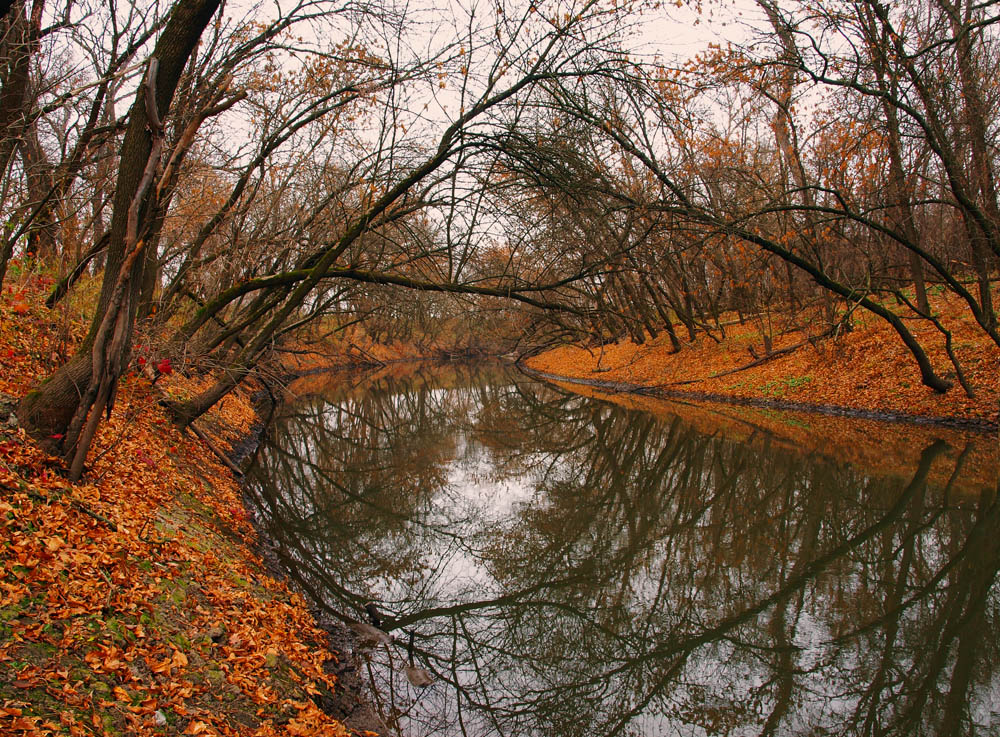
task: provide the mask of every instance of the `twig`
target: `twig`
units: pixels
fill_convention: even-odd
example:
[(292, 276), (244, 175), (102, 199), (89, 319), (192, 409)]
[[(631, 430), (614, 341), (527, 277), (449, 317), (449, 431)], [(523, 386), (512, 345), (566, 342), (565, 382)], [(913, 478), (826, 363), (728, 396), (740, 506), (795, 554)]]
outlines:
[(45, 300), (46, 307), (52, 308), (67, 294), (69, 290), (84, 273), (88, 264), (100, 253), (106, 249), (110, 239), (110, 230), (95, 242), (87, 253), (83, 256), (70, 273), (58, 283)]
[(185, 427), (194, 433), (223, 463), (228, 468), (239, 477), (244, 476), (243, 471), (230, 460), (211, 440), (206, 433), (197, 427), (192, 422)]

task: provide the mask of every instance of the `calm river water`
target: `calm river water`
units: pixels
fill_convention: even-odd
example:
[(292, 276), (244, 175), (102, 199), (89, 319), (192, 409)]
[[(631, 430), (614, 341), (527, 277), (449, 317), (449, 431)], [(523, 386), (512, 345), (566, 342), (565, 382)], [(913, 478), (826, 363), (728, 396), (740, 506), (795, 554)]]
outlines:
[[(366, 622), (365, 602), (376, 601), (393, 641), (358, 649), (384, 719), (403, 735), (545, 736), (678, 735), (1000, 735), (1000, 644), (997, 573), (1000, 562), (1000, 507), (996, 492), (996, 438), (933, 429), (735, 408), (588, 398), (531, 380), (508, 368), (411, 368), (367, 376), (338, 376), (296, 387), (302, 396), (284, 407), (250, 474), (260, 519), (294, 580), (321, 604)], [(434, 684), (418, 689), (407, 679), (407, 644), (412, 634), (412, 667), (430, 671)]]

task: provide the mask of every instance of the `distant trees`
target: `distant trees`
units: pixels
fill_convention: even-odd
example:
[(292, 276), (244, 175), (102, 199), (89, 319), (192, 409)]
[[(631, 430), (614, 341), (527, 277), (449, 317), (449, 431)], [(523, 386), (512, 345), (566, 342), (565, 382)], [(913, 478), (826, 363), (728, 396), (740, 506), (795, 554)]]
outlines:
[(673, 315), (694, 329), (725, 332), (719, 316), (731, 310), (758, 323), (765, 353), (770, 352), (776, 303), (794, 316), (813, 303), (832, 328), (860, 307), (886, 320), (911, 352), (926, 386), (943, 393), (953, 384), (932, 362), (912, 327), (914, 319), (938, 329), (958, 379), (970, 394), (947, 329), (926, 298), (928, 278), (959, 297), (989, 339), (1000, 346), (990, 282), (997, 264), (996, 121), (986, 70), (997, 53), (997, 10), (992, 3), (781, 3), (760, 0), (759, 37), (750, 45), (712, 48), (679, 72), (660, 65), (625, 63), (597, 83), (554, 85), (550, 104), (562, 117), (585, 123), (601, 156), (549, 156), (546, 186), (560, 188), (565, 181), (588, 182), (589, 194), (642, 221), (649, 248), (632, 248), (604, 289), (636, 279), (651, 286), (615, 300), (619, 310), (598, 309), (606, 325), (600, 336), (618, 337), (615, 321), (646, 323), (668, 302), (670, 309), (639, 332), (654, 335), (656, 324), (669, 327)]

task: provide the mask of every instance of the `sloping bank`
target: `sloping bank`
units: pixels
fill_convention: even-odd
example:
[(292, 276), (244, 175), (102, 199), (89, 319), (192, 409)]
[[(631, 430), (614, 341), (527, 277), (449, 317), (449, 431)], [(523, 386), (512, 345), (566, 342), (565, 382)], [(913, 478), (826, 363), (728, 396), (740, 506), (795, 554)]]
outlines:
[[(248, 513), (256, 534), (251, 547), (269, 572), (287, 586), (301, 594), (316, 624), (327, 636), (327, 645), (335, 656), (324, 663), (324, 671), (336, 678), (336, 687), (330, 692), (319, 694), (318, 706), (329, 716), (346, 726), (352, 733), (366, 735), (383, 734), (389, 731), (373, 706), (369, 694), (370, 685), (358, 674), (358, 661), (349, 655), (358, 647), (358, 634), (343, 624), (351, 618), (339, 613), (325, 610), (305, 592), (299, 591), (296, 582), (283, 565), (272, 541), (265, 533), (263, 521)], [(285, 397), (284, 388), (293, 382), (311, 376), (354, 372), (372, 367), (348, 357), (347, 360), (335, 360), (325, 366), (315, 364), (307, 368), (282, 367), (284, 374), (278, 395), (261, 382), (251, 395), (250, 402), (256, 419), (248, 432), (229, 444), (228, 462), (246, 469), (258, 449), (277, 409)], [(241, 503), (247, 511), (256, 507), (249, 500), (250, 493), (247, 483), (240, 472)]]
[(690, 400), (698, 402), (712, 402), (769, 409), (811, 413), (888, 422), (898, 422), (922, 424), (933, 424), (976, 432), (995, 432), (998, 428), (997, 421), (983, 418), (952, 416), (930, 416), (881, 409), (819, 404), (793, 401), (764, 396), (741, 396), (708, 392), (698, 392), (621, 382), (567, 376), (535, 370), (527, 362), (518, 366), (526, 375), (558, 384), (570, 389), (574, 386), (596, 389), (609, 395), (627, 393), (656, 398)]
[[(52, 369), (48, 363), (61, 338), (49, 319), (3, 311), (0, 330), (0, 691), (0, 734), (215, 735), (345, 735), (350, 729), (330, 713), (359, 715), (357, 689), (346, 688), (351, 673), (340, 653), (349, 643), (334, 640), (309, 610), (305, 600), (269, 571), (255, 551), (257, 535), (241, 504), (241, 488), (228, 467), (195, 436), (175, 428), (158, 404), (162, 389), (135, 375), (124, 381), (113, 417), (101, 428), (84, 481), (74, 486), (65, 481), (61, 463), (29, 440), (10, 414), (14, 401), (40, 376)], [(229, 453), (251, 433), (256, 419), (247, 393), (228, 397), (201, 425), (217, 447)], [(187, 391), (183, 378), (174, 376), (167, 392)], [(355, 723), (360, 732), (371, 722)]]
[[(615, 392), (631, 392), (666, 398), (680, 398), (893, 421), (944, 424), (969, 430), (996, 431), (1000, 398), (1000, 350), (970, 329), (957, 330), (956, 352), (976, 395), (969, 398), (957, 383), (947, 394), (938, 394), (921, 385), (917, 368), (903, 345), (877, 323), (860, 321), (851, 333), (834, 339), (810, 341), (804, 331), (775, 338), (773, 355), (759, 359), (763, 352), (748, 327), (731, 326), (724, 340), (715, 341), (702, 336), (679, 352), (673, 352), (665, 336), (639, 344), (627, 341), (590, 349), (566, 345), (526, 359), (522, 367), (538, 376)], [(936, 368), (947, 377), (950, 363), (935, 335), (920, 335)]]

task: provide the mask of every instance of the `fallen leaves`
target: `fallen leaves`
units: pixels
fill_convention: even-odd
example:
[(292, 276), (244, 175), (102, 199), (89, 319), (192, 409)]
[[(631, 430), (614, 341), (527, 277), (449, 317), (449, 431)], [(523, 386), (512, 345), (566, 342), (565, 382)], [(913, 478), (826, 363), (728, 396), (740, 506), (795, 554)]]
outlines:
[[(312, 697), (337, 686), (322, 666), (332, 655), (301, 599), (267, 576), (242, 541), (254, 538), (231, 474), (195, 439), (182, 434), (168, 422), (157, 404), (160, 394), (149, 379), (137, 376), (123, 383), (115, 413), (99, 432), (84, 483), (71, 487), (61, 475), (61, 462), (42, 451), (19, 429), (0, 423), (0, 734), (129, 734), (294, 735), (347, 734), (343, 727), (316, 707)], [(33, 317), (34, 305), (23, 313), (0, 301), (0, 392), (18, 396), (46, 371), (60, 339), (49, 324)], [(234, 435), (249, 428), (254, 418), (245, 396), (232, 396), (214, 422), (235, 427)], [(185, 379), (162, 360), (156, 368), (169, 386)]]
[[(934, 308), (953, 335), (955, 350), (978, 396), (970, 400), (958, 386), (942, 396), (923, 386), (914, 360), (893, 330), (881, 319), (860, 313), (854, 329), (833, 339), (817, 341), (766, 363), (729, 374), (751, 362), (753, 345), (759, 355), (761, 339), (751, 324), (727, 323), (725, 339), (719, 344), (702, 335), (675, 354), (665, 334), (641, 344), (626, 341), (588, 350), (575, 346), (562, 346), (526, 360), (529, 368), (559, 376), (658, 387), (669, 390), (741, 398), (755, 398), (914, 415), (997, 421), (1000, 396), (1000, 349), (987, 339), (959, 301), (947, 294), (934, 297)], [(930, 323), (910, 325), (939, 373), (946, 376), (951, 369), (942, 337)], [(807, 336), (798, 331), (774, 337), (774, 351), (806, 341)]]
[(30, 308), (25, 295), (22, 291), (16, 295), (12, 301), (11, 306), (12, 312), (17, 315), (24, 315), (29, 312)]
[(198, 720), (192, 720), (182, 734), (189, 735), (198, 735), (206, 732), (210, 729), (207, 724)]

